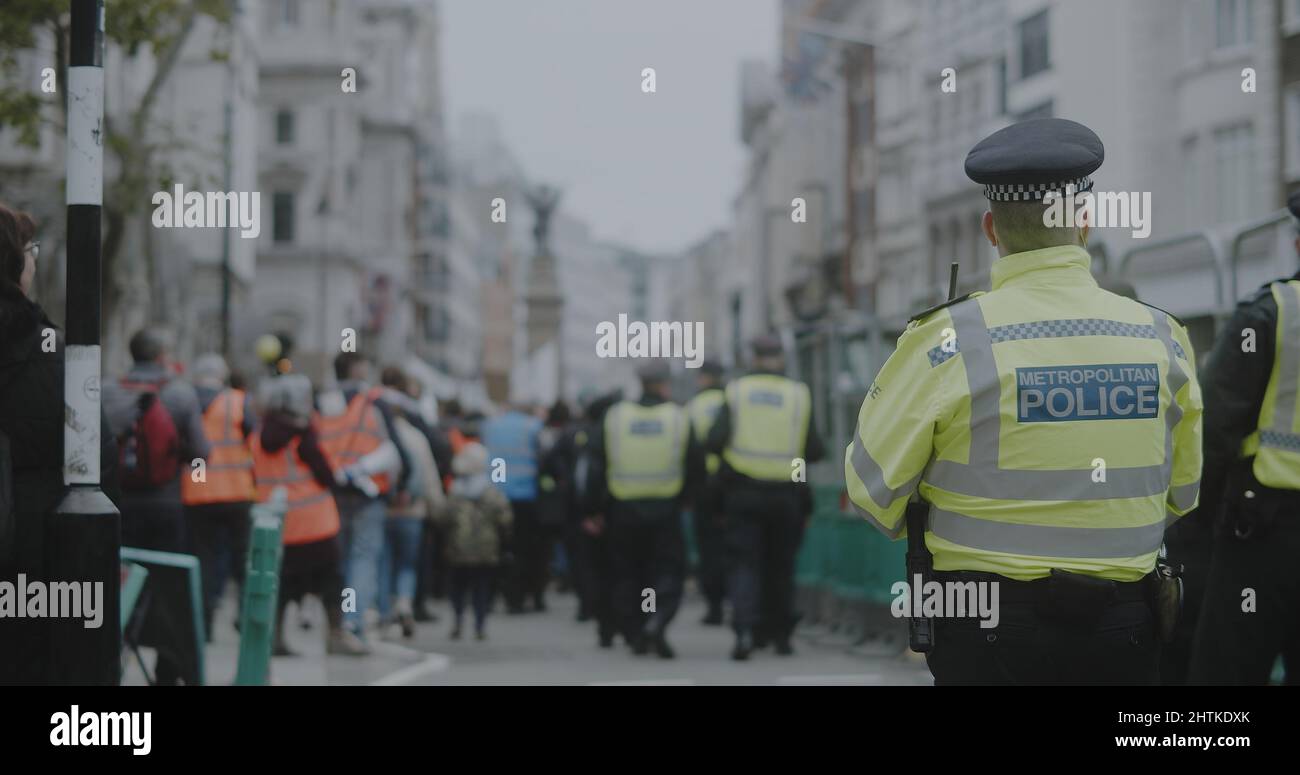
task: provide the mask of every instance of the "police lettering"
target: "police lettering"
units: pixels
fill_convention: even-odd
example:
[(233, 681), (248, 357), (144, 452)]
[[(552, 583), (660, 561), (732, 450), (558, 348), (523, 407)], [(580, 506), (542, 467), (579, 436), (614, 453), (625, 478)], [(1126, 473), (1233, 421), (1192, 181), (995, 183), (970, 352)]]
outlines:
[(631, 423), (629, 430), (632, 435), (660, 435), (664, 430), (662, 421), (656, 420), (636, 420)]
[(1043, 422), (1106, 419), (1151, 419), (1159, 416), (1159, 370), (1156, 364), (1103, 364), (1101, 365), (1016, 368), (1018, 422)]
[(748, 399), (751, 404), (764, 404), (779, 408), (783, 406), (784, 402), (784, 395), (778, 392), (759, 390), (753, 390), (748, 395)]

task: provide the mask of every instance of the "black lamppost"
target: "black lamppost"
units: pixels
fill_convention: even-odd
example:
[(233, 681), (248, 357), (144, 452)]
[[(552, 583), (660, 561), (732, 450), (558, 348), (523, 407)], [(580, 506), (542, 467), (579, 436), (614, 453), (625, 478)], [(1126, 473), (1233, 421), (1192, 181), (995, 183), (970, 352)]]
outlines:
[(65, 351), (64, 497), (47, 522), (45, 541), (47, 583), (73, 583), (80, 589), (98, 589), (100, 626), (88, 629), (85, 618), (68, 616), (50, 619), (50, 682), (81, 685), (118, 683), (120, 646), (119, 597), (120, 575), (120, 513), (101, 489), (101, 414), (100, 391), (101, 361), (101, 223), (103, 158), (104, 16), (103, 0), (72, 0), (67, 88), (67, 264), (66, 293), (67, 325)]

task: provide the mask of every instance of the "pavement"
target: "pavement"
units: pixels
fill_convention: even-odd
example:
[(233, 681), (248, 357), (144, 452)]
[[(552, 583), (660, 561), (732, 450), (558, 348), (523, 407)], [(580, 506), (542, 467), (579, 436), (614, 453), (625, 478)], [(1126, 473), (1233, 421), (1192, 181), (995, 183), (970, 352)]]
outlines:
[[(769, 649), (755, 652), (747, 663), (730, 661), (731, 629), (701, 625), (705, 605), (696, 595), (688, 595), (669, 631), (669, 640), (678, 654), (675, 660), (633, 655), (619, 640), (613, 649), (599, 649), (594, 624), (575, 621), (577, 602), (572, 595), (551, 593), (547, 612), (518, 614), (494, 613), (487, 620), (487, 641), (474, 641), (471, 626), (465, 627), (468, 639), (450, 640), (451, 611), (445, 600), (436, 602), (437, 623), (419, 623), (411, 640), (372, 638), (373, 653), (365, 657), (327, 656), (324, 652), (324, 613), (317, 601), (310, 599), (301, 615), (291, 608), (286, 639), (301, 656), (272, 658), (271, 685), (887, 685), (933, 685), (931, 675), (919, 656), (892, 648), (853, 648), (847, 640), (814, 628), (801, 628), (796, 634), (794, 655), (780, 658)], [(233, 596), (219, 608), (212, 641), (204, 653), (208, 685), (232, 684), (238, 655), (238, 634), (233, 627)], [(143, 675), (134, 663), (124, 675), (124, 684), (143, 684)], [(305, 619), (311, 629), (298, 626)]]

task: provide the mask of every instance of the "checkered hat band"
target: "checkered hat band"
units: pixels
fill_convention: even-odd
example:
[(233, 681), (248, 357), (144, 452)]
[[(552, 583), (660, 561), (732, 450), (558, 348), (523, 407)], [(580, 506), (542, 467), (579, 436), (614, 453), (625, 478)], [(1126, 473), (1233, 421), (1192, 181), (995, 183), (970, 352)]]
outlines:
[[(1090, 336), (1105, 336), (1158, 340), (1159, 336), (1153, 325), (1131, 323), (1102, 319), (1062, 319), (1019, 323), (989, 328), (990, 343), (995, 344), (1010, 341)], [(933, 347), (927, 354), (931, 367), (938, 366), (960, 352), (960, 341), (955, 341), (946, 350), (941, 346)], [(1178, 357), (1186, 359), (1184, 351), (1177, 342), (1173, 342), (1173, 349)]]
[(985, 186), (985, 197), (992, 201), (1038, 201), (1043, 199), (1047, 193), (1054, 191), (1063, 191), (1069, 186), (1073, 186), (1076, 193), (1091, 190), (1093, 183), (1089, 175), (1077, 179), (1045, 183), (1019, 184), (989, 184)]

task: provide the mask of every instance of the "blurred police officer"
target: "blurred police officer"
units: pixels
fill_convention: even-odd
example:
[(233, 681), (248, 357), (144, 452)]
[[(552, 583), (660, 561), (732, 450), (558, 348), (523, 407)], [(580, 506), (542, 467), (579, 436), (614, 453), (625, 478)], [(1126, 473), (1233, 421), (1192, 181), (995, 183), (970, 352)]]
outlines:
[[(1205, 471), (1202, 501), (1216, 522), (1208, 582), (1194, 641), (1189, 679), (1193, 684), (1265, 684), (1278, 654), (1283, 656), (1287, 684), (1300, 686), (1300, 577), (1293, 570), (1300, 553), (1300, 391), (1300, 273), (1267, 284), (1239, 304), (1207, 360), (1205, 390)], [(1300, 195), (1297, 191), (1287, 203), (1297, 226), (1296, 250), (1300, 253)]]
[[(706, 453), (706, 480), (699, 489), (693, 504), (693, 526), (699, 555), (696, 577), (707, 604), (707, 612), (701, 623), (708, 625), (719, 625), (723, 623), (723, 600), (725, 592), (725, 575), (723, 534), (720, 511), (721, 489), (717, 486), (716, 475), (722, 463), (718, 453)], [(696, 440), (703, 446), (725, 398), (722, 386), (723, 368), (716, 360), (705, 360), (697, 373), (698, 392), (686, 405)]]
[(593, 521), (607, 532), (614, 580), (612, 602), (615, 616), (626, 639), (638, 655), (653, 649), (661, 658), (670, 659), (675, 655), (664, 634), (680, 603), (685, 572), (685, 547), (680, 516), (683, 500), (693, 493), (703, 475), (703, 454), (693, 436), (686, 410), (670, 401), (670, 373), (667, 362), (656, 360), (639, 369), (643, 395), (638, 402), (620, 401), (606, 412), (602, 432), (594, 439), (590, 483), (594, 490), (590, 503), (601, 509)]
[(721, 455), (717, 482), (722, 491), (727, 568), (726, 590), (731, 601), (736, 642), (731, 656), (737, 660), (747, 660), (752, 650), (771, 640), (780, 655), (792, 654), (790, 640), (797, 618), (794, 612), (794, 563), (811, 505), (811, 495), (806, 480), (806, 466), (825, 457), (824, 445), (815, 430), (810, 392), (806, 384), (784, 377), (785, 367), (781, 341), (770, 335), (753, 340), (753, 371), (729, 384), (705, 448)]
[(1168, 515), (1183, 515), (1196, 506), (1201, 464), (1201, 401), (1191, 348), (1183, 325), (1165, 312), (1102, 290), (1091, 276), (1086, 227), (1048, 225), (1049, 192), (1091, 191), (1091, 174), (1103, 163), (1103, 143), (1090, 129), (1069, 120), (1041, 118), (1006, 127), (978, 143), (966, 158), (966, 174), (985, 188), (984, 234), (1001, 255), (991, 270), (991, 292), (962, 297), (914, 317), (866, 394), (844, 462), (849, 497), (860, 514), (891, 538), (905, 533), (904, 509), (915, 492), (929, 507), (924, 536), (933, 564), (928, 575), (938, 582), (998, 584), (997, 625), (954, 610), (936, 620), (928, 660), (937, 684), (1155, 683), (1159, 652), (1152, 600), (1160, 586), (1152, 576)]

